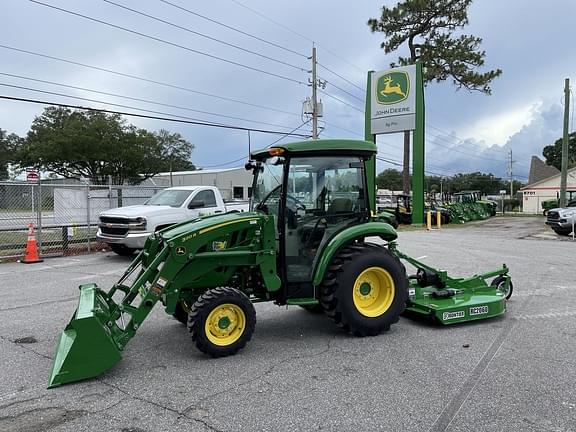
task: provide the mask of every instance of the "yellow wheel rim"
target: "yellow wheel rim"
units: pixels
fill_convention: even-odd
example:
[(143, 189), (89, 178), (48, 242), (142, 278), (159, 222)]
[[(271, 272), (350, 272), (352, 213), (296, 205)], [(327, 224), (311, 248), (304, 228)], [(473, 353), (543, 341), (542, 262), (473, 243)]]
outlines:
[(234, 304), (222, 304), (213, 309), (206, 319), (205, 326), (205, 332), (207, 337), (210, 342), (218, 346), (227, 346), (236, 342), (242, 335), (244, 331), (246, 323), (246, 318), (242, 309), (238, 306)]
[(353, 293), (353, 301), (358, 312), (367, 317), (378, 317), (387, 311), (390, 307), (393, 301), (395, 294), (395, 285), (392, 277), (389, 272), (380, 267), (371, 267), (364, 270), (357, 278), (354, 284)]

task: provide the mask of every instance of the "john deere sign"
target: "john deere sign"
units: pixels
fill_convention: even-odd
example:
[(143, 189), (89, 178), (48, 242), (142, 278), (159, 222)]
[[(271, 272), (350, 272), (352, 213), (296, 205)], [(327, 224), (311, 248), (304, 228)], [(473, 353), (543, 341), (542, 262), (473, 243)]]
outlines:
[(372, 75), (371, 133), (376, 134), (389, 133), (415, 129), (415, 118), (416, 106), (415, 93), (413, 89), (415, 81), (415, 66), (407, 66), (381, 72), (377, 72)]

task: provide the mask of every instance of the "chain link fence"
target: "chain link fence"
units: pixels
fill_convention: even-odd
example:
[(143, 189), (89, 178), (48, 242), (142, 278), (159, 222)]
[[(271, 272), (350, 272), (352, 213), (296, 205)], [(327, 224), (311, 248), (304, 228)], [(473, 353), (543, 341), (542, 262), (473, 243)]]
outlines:
[(112, 208), (141, 204), (164, 187), (140, 186), (123, 186), (109, 185), (101, 186), (76, 183), (65, 184), (53, 183), (36, 183), (0, 182), (0, 259), (17, 258), (22, 257), (26, 247), (28, 229), (31, 223), (35, 229), (40, 256), (71, 255), (105, 247), (96, 237), (99, 212)]

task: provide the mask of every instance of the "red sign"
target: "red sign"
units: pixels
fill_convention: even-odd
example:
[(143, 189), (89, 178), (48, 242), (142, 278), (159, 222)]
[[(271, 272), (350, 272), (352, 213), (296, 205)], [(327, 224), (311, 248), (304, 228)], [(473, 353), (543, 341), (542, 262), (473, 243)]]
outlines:
[(32, 183), (38, 182), (39, 178), (39, 173), (36, 171), (28, 171), (26, 177), (27, 182), (34, 182)]

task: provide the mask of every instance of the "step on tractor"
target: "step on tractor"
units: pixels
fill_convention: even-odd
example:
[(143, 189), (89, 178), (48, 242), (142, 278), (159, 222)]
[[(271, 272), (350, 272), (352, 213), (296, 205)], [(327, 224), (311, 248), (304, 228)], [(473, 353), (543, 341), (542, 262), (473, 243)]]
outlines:
[[(117, 283), (107, 290), (92, 284), (81, 285), (78, 306), (60, 338), (49, 380), (49, 388), (97, 376), (119, 363), (126, 345), (141, 327), (156, 304), (161, 302), (166, 312), (187, 326), (192, 341), (200, 351), (214, 357), (230, 356), (244, 347), (251, 338), (256, 324), (255, 302), (273, 302), (279, 305), (295, 305), (314, 312), (323, 312), (345, 331), (357, 336), (372, 336), (388, 330), (405, 310), (448, 324), (502, 315), (506, 309), (506, 299), (512, 288), (507, 268), (466, 279), (452, 279), (443, 271), (434, 269), (401, 253), (396, 246), (397, 232), (388, 224), (375, 217), (375, 144), (367, 141), (333, 140), (312, 140), (281, 145), (254, 152), (245, 167), (254, 173), (250, 212), (209, 215), (186, 221), (154, 233)], [(416, 275), (409, 277), (401, 259), (416, 268)], [(492, 275), (497, 277), (490, 285), (484, 280)]]

